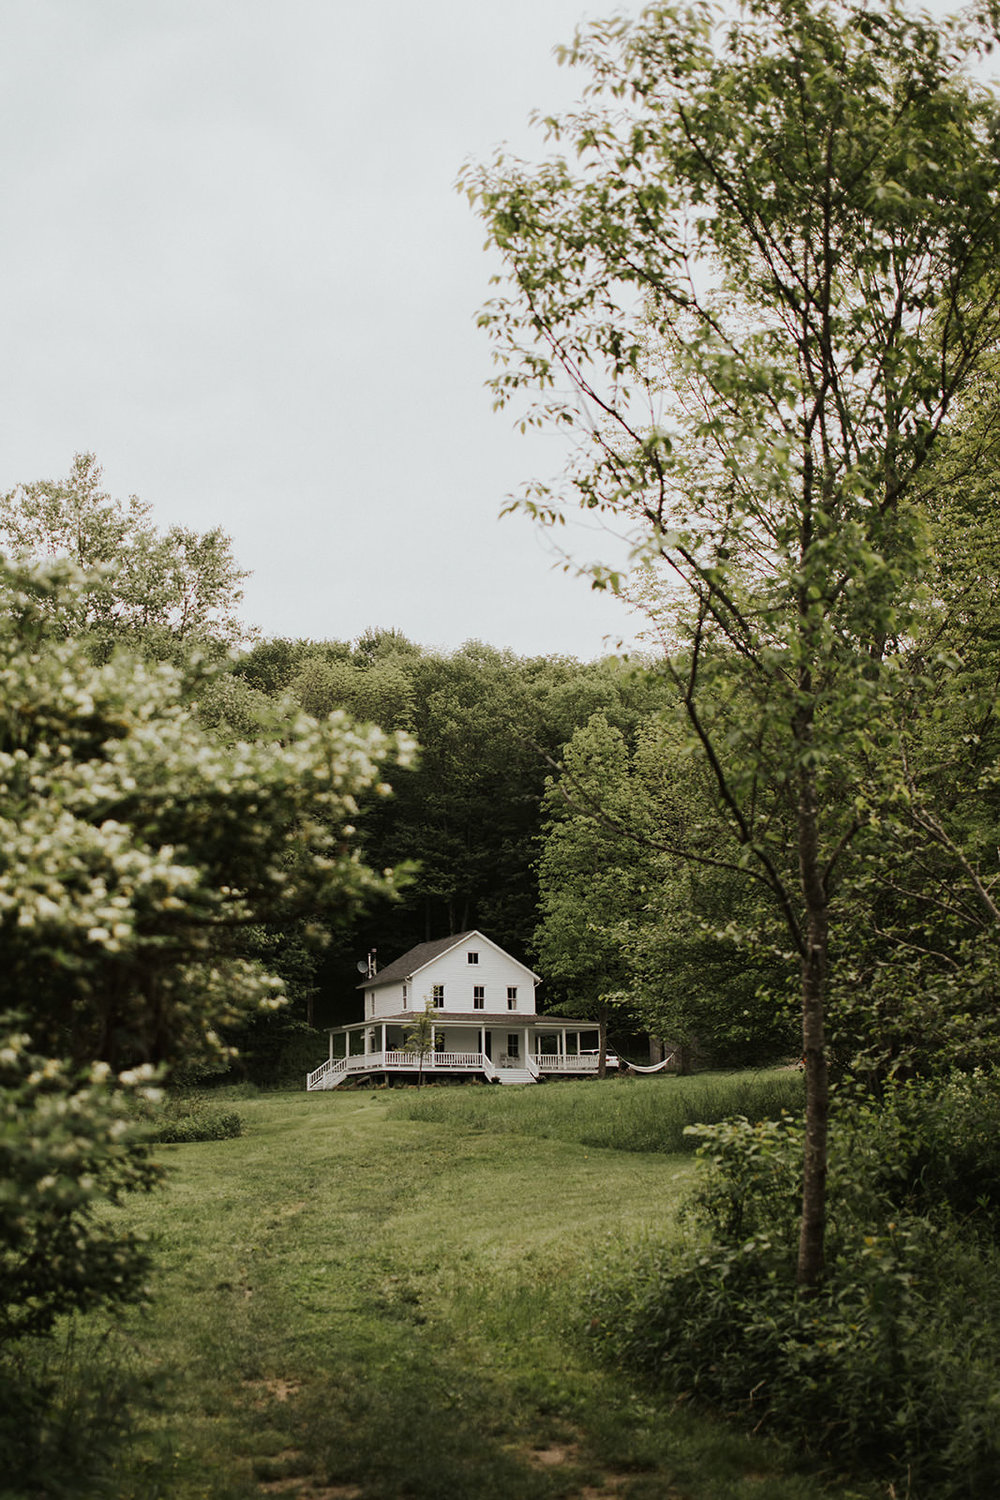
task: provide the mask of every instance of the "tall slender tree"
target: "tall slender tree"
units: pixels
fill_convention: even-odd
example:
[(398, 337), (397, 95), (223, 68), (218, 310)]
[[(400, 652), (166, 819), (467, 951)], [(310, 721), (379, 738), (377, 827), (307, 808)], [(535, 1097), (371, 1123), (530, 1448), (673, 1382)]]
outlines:
[[(926, 554), (925, 516), (935, 503), (929, 460), (950, 411), (1000, 333), (1000, 187), (995, 100), (970, 80), (969, 65), (994, 37), (988, 15), (937, 25), (890, 0), (877, 7), (831, 0), (751, 0), (735, 16), (709, 6), (651, 5), (635, 22), (621, 17), (583, 29), (563, 58), (590, 74), (580, 110), (542, 123), (564, 152), (535, 167), (504, 158), (466, 171), (465, 185), (503, 262), (502, 288), (480, 317), (497, 345), (496, 402), (537, 392), (525, 420), (574, 432), (580, 441), (563, 487), (531, 486), (519, 504), (542, 524), (556, 524), (568, 503), (612, 515), (684, 601), (668, 666), (740, 852), (735, 864), (772, 893), (799, 958), (807, 1111), (798, 1282), (808, 1289), (823, 1276), (828, 1098), (825, 1015), (834, 884), (854, 839), (873, 814), (858, 762), (889, 750), (900, 641), (910, 625)], [(725, 678), (738, 666), (744, 718), (733, 722)]]

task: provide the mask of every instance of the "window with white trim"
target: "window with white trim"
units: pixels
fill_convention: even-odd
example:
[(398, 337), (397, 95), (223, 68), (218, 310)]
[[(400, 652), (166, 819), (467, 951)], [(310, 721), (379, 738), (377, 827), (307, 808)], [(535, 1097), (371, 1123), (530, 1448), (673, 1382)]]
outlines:
[(439, 1009), (444, 1007), (445, 989), (444, 984), (434, 984), (432, 990), (432, 996), (433, 1008)]
[(508, 1010), (512, 1011), (517, 1009), (517, 986), (509, 986), (507, 989), (507, 1002)]
[(483, 1011), (485, 1003), (485, 985), (475, 985), (473, 988), (473, 999), (474, 1009)]
[(402, 986), (402, 1009), (406, 1009), (408, 1006), (408, 987), (405, 982)]
[(467, 951), (467, 962), (471, 965), (478, 965), (479, 961), (479, 956), (478, 951)]

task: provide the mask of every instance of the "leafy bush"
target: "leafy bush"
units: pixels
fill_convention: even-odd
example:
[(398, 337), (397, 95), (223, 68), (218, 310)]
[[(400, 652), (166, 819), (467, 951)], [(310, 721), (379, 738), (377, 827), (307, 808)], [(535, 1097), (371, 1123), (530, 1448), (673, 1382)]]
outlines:
[(169, 1096), (163, 1105), (153, 1114), (148, 1137), (159, 1143), (184, 1143), (220, 1140), (238, 1137), (243, 1134), (244, 1119), (237, 1111), (223, 1107), (205, 1094), (184, 1094)]
[[(843, 1109), (832, 1130), (828, 1272), (819, 1292), (804, 1296), (794, 1283), (802, 1140), (800, 1123), (790, 1118), (754, 1125), (743, 1119), (696, 1130), (708, 1171), (689, 1204), (690, 1233), (686, 1245), (655, 1247), (605, 1268), (596, 1278), (591, 1300), (592, 1332), (606, 1353), (677, 1391), (693, 1394), (756, 1428), (767, 1424), (846, 1467), (862, 1466), (910, 1486), (913, 1494), (980, 1496), (1000, 1487), (1000, 1263), (989, 1196), (966, 1211), (970, 1191), (962, 1182), (962, 1164), (976, 1149), (974, 1132), (967, 1146), (960, 1133), (979, 1111), (987, 1129), (1000, 1102), (996, 1079), (955, 1078), (941, 1091), (925, 1086), (901, 1089), (881, 1111), (867, 1105)], [(999, 1148), (984, 1141), (984, 1172)]]
[(96, 1211), (100, 1204), (117, 1203), (127, 1192), (154, 1187), (160, 1176), (136, 1125), (134, 1099), (145, 1087), (141, 1072), (116, 1079), (104, 1063), (75, 1072), (59, 1061), (29, 1051), (30, 1037), (8, 1026), (0, 1035), (0, 1349), (9, 1339), (48, 1332), (60, 1313), (133, 1301), (141, 1296), (150, 1258), (141, 1237)]
[(844, 1191), (855, 1181), (865, 1184), (865, 1192), (878, 1193), (889, 1206), (905, 1206), (919, 1213), (933, 1213), (946, 1204), (954, 1214), (1000, 1231), (1000, 1073), (978, 1069), (968, 1073), (956, 1073), (945, 1079), (912, 1079), (893, 1088), (879, 1107), (868, 1102), (853, 1106), (850, 1129), (845, 1138)]

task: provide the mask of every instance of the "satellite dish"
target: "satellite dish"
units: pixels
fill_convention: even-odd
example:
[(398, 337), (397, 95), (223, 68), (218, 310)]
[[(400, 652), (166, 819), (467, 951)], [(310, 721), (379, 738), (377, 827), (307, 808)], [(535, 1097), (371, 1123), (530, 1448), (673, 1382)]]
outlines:
[(363, 960), (357, 962), (356, 966), (358, 973), (363, 976), (367, 976), (369, 972), (369, 965), (367, 961)]

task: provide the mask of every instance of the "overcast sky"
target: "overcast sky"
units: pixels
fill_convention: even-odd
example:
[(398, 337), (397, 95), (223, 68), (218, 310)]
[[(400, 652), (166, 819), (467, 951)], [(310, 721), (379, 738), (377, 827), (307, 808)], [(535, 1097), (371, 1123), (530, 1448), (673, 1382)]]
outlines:
[[(473, 637), (526, 654), (564, 652), (588, 658), (635, 625), (623, 607), (552, 568), (552, 555), (526, 519), (496, 519), (505, 496), (536, 472), (551, 477), (562, 465), (558, 439), (523, 440), (489, 402), (489, 344), (473, 324), (490, 275), (482, 227), (453, 186), (463, 160), (485, 157), (500, 140), (541, 152), (526, 124), (530, 110), (569, 104), (583, 81), (557, 65), (551, 52), (589, 12), (581, 0), (379, 0), (3, 0), (0, 15), (4, 275), (0, 292), (0, 487), (67, 474), (74, 451), (96, 451), (110, 492), (151, 502), (157, 523), (225, 528), (242, 565), (252, 570), (243, 612), (269, 635), (354, 638), (369, 626), (396, 626), (423, 644), (453, 647)], [(578, 553), (597, 558), (607, 549), (599, 533), (580, 532)]]
[[(159, 525), (223, 526), (242, 565), (252, 570), (243, 612), (268, 635), (355, 638), (369, 626), (397, 626), (422, 644), (453, 647), (473, 637), (526, 654), (564, 652), (588, 658), (637, 627), (623, 606), (556, 570), (545, 541), (524, 518), (496, 519), (505, 497), (533, 474), (552, 478), (562, 466), (559, 438), (520, 438), (510, 415), (491, 412), (489, 345), (473, 321), (489, 292), (483, 228), (453, 186), (463, 160), (485, 158), (503, 139), (525, 153), (545, 150), (526, 122), (533, 106), (556, 111), (574, 100), (584, 79), (554, 62), (553, 46), (570, 40), (579, 20), (621, 8), (598, 0), (378, 0), (4, 0), (0, 8), (0, 89), (3, 277), (0, 288), (0, 491), (22, 480), (64, 477), (75, 451), (96, 451), (111, 493), (150, 501)], [(572, 543), (579, 558), (606, 558), (613, 544), (582, 527)]]

